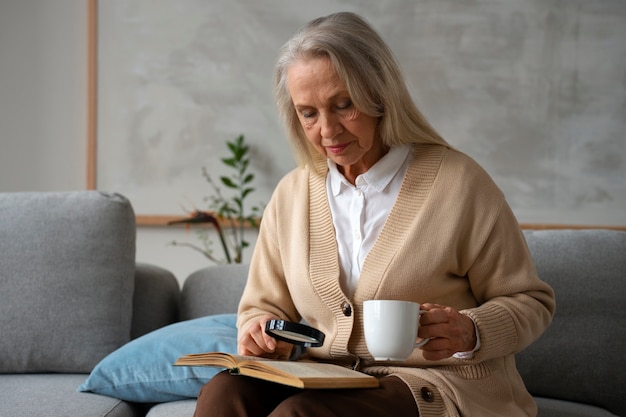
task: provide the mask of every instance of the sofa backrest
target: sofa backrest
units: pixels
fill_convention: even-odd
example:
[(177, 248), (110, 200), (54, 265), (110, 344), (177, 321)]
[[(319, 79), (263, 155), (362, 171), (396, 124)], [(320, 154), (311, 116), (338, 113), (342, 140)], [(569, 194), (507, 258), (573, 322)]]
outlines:
[(181, 295), (181, 320), (186, 320), (211, 315), (226, 313), (236, 313), (238, 306), (248, 275), (249, 265), (245, 264), (229, 264), (227, 265), (216, 265), (207, 267), (194, 272), (184, 282)]
[(600, 406), (617, 415), (626, 415), (626, 400), (622, 391), (626, 383), (623, 358), (626, 351), (626, 261), (626, 232), (605, 230), (545, 230), (541, 231), (525, 231), (527, 242), (540, 277), (554, 288), (556, 295), (556, 312), (551, 325), (538, 341), (516, 356), (518, 368), (530, 392), (536, 396), (572, 401)]
[(177, 279), (170, 271), (158, 266), (144, 263), (137, 263), (135, 271), (135, 290), (133, 296), (133, 310), (131, 330), (131, 340), (153, 331), (179, 321), (180, 299), (180, 289)]
[(39, 372), (62, 372), (81, 373), (88, 372), (104, 357), (130, 339), (131, 321), (135, 266), (135, 219), (133, 210), (128, 200), (120, 195), (91, 191), (68, 192), (0, 193), (0, 373)]

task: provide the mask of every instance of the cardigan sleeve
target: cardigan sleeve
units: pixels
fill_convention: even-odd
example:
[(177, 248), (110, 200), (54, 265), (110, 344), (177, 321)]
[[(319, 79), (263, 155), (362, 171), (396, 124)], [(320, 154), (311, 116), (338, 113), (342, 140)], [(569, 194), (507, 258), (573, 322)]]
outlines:
[(276, 239), (276, 205), (278, 204), (274, 195), (266, 207), (260, 227), (259, 234), (251, 261), (248, 279), (239, 305), (237, 325), (239, 332), (247, 327), (249, 323), (264, 315), (270, 314), (284, 320), (298, 321), (297, 311), (292, 302), (281, 265), (280, 253)]
[[(253, 321), (266, 314), (270, 314), (284, 320), (297, 321), (301, 319), (293, 302), (285, 277), (278, 240), (278, 226), (277, 219), (281, 216), (279, 207), (286, 205), (280, 196), (285, 194), (280, 192), (275, 191), (264, 211), (254, 252), (251, 261), (248, 278), (239, 306), (237, 325), (239, 332), (244, 329)], [(282, 185), (278, 184), (277, 191)]]
[(474, 361), (480, 361), (500, 357), (519, 352), (538, 338), (549, 325), (555, 310), (555, 297), (552, 288), (538, 277), (523, 234), (508, 204), (504, 201), (498, 216), (487, 238), (467, 274), (472, 291), (480, 306), (461, 311), (475, 321), (480, 334), (481, 348), (475, 352)]

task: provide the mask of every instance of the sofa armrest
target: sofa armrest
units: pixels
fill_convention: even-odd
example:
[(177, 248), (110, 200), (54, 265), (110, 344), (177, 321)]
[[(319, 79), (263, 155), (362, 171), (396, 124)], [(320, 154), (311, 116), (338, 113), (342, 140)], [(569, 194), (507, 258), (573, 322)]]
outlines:
[(180, 288), (174, 275), (167, 270), (157, 266), (143, 263), (137, 263), (135, 273), (135, 290), (133, 298), (133, 311), (131, 333), (131, 338), (134, 339), (147, 333), (175, 322), (179, 320)]

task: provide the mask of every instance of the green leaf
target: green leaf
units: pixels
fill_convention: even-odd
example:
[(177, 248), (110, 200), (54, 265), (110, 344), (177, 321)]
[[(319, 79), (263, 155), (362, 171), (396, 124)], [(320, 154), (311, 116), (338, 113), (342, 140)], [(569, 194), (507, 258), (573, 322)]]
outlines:
[(222, 161), (225, 165), (235, 168), (236, 168), (237, 162), (234, 158), (223, 158)]
[(242, 148), (236, 148), (233, 152), (234, 156), (237, 161), (241, 161), (243, 157), (244, 157), (247, 150), (248, 149), (244, 147)]
[(237, 185), (233, 182), (231, 178), (224, 176), (222, 176), (221, 179), (222, 183), (226, 186), (230, 188), (237, 188)]
[(253, 181), (254, 179), (254, 174), (248, 174), (243, 180), (243, 184), (247, 184)]

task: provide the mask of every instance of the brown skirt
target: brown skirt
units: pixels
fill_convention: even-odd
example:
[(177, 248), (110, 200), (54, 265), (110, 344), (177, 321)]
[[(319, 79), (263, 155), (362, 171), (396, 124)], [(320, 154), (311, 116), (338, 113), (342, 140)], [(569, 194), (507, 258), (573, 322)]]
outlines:
[(230, 374), (226, 371), (215, 376), (200, 392), (194, 417), (289, 417), (296, 416), (303, 417), (348, 416), (371, 417), (415, 417), (419, 415), (416, 404), (409, 388), (397, 377), (389, 376), (381, 378), (379, 388), (363, 389), (303, 390), (244, 376)]

